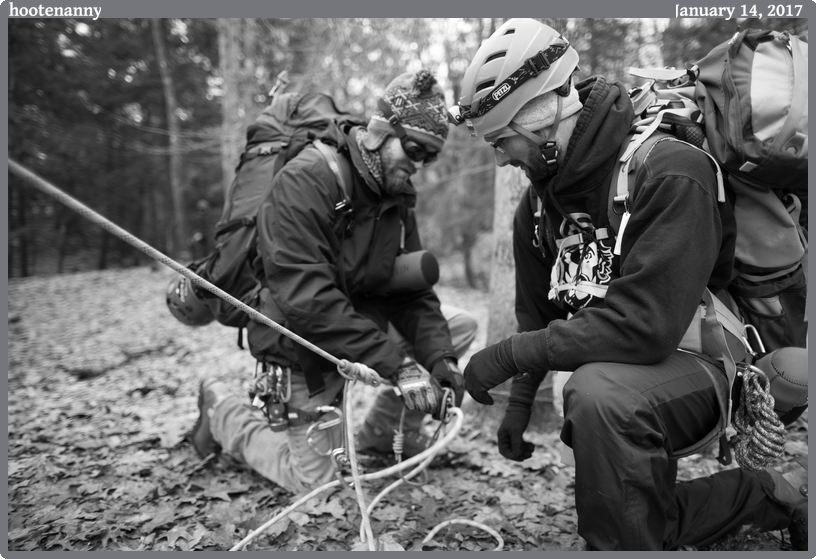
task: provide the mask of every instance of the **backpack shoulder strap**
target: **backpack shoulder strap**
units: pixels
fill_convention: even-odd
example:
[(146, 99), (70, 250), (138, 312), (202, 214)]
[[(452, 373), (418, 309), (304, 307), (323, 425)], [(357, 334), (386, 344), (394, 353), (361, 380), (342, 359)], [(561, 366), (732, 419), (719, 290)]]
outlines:
[(629, 141), (622, 144), (620, 151), (620, 156), (616, 162), (612, 176), (612, 182), (609, 189), (608, 204), (608, 213), (609, 223), (616, 236), (616, 243), (613, 253), (620, 256), (621, 245), (624, 231), (630, 215), (630, 197), (634, 200), (635, 180), (636, 172), (640, 168), (655, 145), (663, 141), (670, 141), (682, 143), (696, 149), (711, 159), (715, 163), (718, 188), (718, 201), (725, 202), (725, 195), (721, 168), (709, 153), (666, 132), (658, 131), (656, 127), (630, 137)]
[(313, 144), (324, 158), (335, 176), (338, 184), (340, 186), (345, 198), (341, 203), (350, 203), (352, 199), (352, 187), (353, 181), (351, 168), (345, 158), (339, 157), (336, 149), (327, 145), (319, 140), (315, 140)]
[(636, 171), (640, 168), (651, 149), (660, 140), (670, 136), (664, 133), (660, 133), (653, 130), (648, 133), (637, 134), (628, 136), (628, 141), (623, 142), (619, 151), (619, 156), (615, 163), (608, 195), (608, 212), (609, 224), (616, 237), (616, 242), (613, 253), (620, 256), (623, 233), (629, 218), (629, 202), (630, 196), (634, 199), (635, 179)]

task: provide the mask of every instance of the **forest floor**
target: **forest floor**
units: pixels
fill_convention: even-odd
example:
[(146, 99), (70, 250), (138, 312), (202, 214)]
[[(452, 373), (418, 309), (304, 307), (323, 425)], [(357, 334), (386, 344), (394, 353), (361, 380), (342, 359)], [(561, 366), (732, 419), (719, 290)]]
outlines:
[[(237, 349), (235, 331), (215, 324), (197, 329), (186, 328), (171, 317), (164, 304), (164, 290), (173, 272), (145, 267), (8, 281), (8, 550), (227, 550), (294, 500), (287, 492), (225, 456), (202, 462), (183, 437), (196, 421), (198, 381), (213, 374), (223, 378), (240, 394), (255, 365), (248, 352)], [(533, 436), (538, 449), (532, 458), (518, 465), (499, 456), (493, 434), (466, 422), (463, 430), (429, 469), (426, 485), (404, 486), (386, 497), (372, 512), (372, 530), (393, 546), (407, 550), (493, 550), (497, 542), (481, 529), (454, 524), (422, 544), (430, 529), (447, 519), (460, 518), (481, 522), (501, 533), (507, 550), (582, 550), (584, 543), (577, 533), (574, 500), (574, 468), (561, 465), (556, 432)], [(256, 538), (247, 550), (349, 550), (359, 543), (360, 514), (353, 492), (338, 488), (313, 499)], [(706, 550), (787, 550), (787, 534), (740, 529)], [(470, 354), (485, 344), (487, 293), (443, 285), (438, 290), (443, 302), (463, 306), (478, 316), (481, 328)], [(713, 451), (681, 460), (680, 479), (689, 479), (719, 471)], [(786, 455), (807, 454), (807, 414), (789, 428)], [(368, 400), (364, 392), (355, 398), (355, 425), (360, 422)], [(369, 503), (393, 478), (366, 484)]]

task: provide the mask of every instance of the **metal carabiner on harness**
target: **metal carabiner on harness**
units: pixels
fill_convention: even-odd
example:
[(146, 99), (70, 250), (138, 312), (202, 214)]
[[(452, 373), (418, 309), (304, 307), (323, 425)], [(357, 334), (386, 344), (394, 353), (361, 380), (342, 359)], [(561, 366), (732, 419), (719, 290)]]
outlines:
[(315, 453), (324, 456), (330, 456), (335, 449), (329, 449), (323, 452), (317, 448), (314, 443), (316, 442), (313, 437), (314, 431), (322, 431), (341, 424), (343, 420), (343, 415), (340, 409), (333, 406), (318, 406), (315, 411), (318, 413), (336, 413), (337, 418), (326, 421), (317, 421), (308, 427), (306, 434), (306, 439), (307, 443)]
[(278, 364), (268, 364), (264, 362), (257, 362), (253, 382), (253, 386), (250, 392), (253, 405), (263, 410), (271, 429), (276, 432), (285, 431), (290, 426), (287, 417), (287, 403), (291, 397), (291, 369), (282, 367)]
[(333, 465), (335, 469), (335, 475), (342, 486), (352, 490), (354, 486), (354, 482), (346, 482), (342, 474), (342, 466), (349, 466), (349, 460), (345, 448), (337, 448), (332, 450), (330, 454)]

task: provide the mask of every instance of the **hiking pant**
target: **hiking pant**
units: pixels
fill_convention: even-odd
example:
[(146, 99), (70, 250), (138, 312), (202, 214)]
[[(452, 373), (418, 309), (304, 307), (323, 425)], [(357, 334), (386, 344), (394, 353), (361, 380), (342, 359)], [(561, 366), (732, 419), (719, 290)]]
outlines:
[(717, 366), (679, 350), (663, 362), (653, 365), (634, 365), (615, 363), (594, 363), (585, 365), (576, 370), (564, 387), (564, 423), (561, 440), (573, 449), (575, 461), (575, 495), (579, 533), (595, 550), (674, 550), (684, 545), (705, 546), (721, 538), (738, 526), (752, 524), (760, 530), (784, 529), (790, 522), (790, 516), (770, 498), (774, 484), (769, 474), (752, 472), (738, 467), (686, 482), (676, 483), (678, 461), (669, 457), (673, 452), (696, 443), (709, 433), (719, 419), (719, 409), (712, 380), (703, 367), (709, 367), (727, 390), (725, 376)]
[[(271, 430), (262, 411), (250, 405), (245, 397), (230, 395), (214, 406), (210, 424), (211, 433), (225, 453), (245, 463), (261, 475), (295, 494), (304, 493), (334, 479), (335, 470), (330, 456), (322, 454), (343, 446), (342, 425), (313, 431), (311, 445), (307, 441), (307, 432), (311, 424), (291, 426), (285, 431), (277, 432)], [(344, 388), (345, 379), (335, 372), (324, 373), (325, 390), (310, 399), (304, 375), (293, 374), (291, 378), (291, 396), (288, 406), (313, 413), (319, 406), (331, 405)], [(476, 336), (477, 321), (466, 311), (442, 304), (441, 310), (447, 320), (455, 353), (460, 359)], [(389, 430), (398, 426), (403, 404), (391, 386), (384, 386), (380, 390), (365, 421)], [(422, 412), (406, 410), (403, 428), (406, 432), (418, 430), (425, 416)], [(413, 351), (410, 345), (390, 324), (388, 335), (412, 355)], [(334, 413), (326, 413), (319, 421), (327, 421), (337, 417)]]

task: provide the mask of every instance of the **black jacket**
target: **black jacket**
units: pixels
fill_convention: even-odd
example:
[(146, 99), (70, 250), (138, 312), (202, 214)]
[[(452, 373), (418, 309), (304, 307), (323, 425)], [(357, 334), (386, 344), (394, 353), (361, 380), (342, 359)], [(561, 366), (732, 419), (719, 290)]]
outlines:
[[(522, 333), (513, 342), (514, 359), (521, 371), (572, 370), (591, 362), (657, 363), (674, 351), (693, 318), (706, 286), (716, 290), (731, 281), (736, 230), (731, 204), (717, 202), (717, 184), (712, 163), (701, 152), (676, 142), (660, 142), (637, 171), (634, 201), (619, 256), (612, 256), (614, 238), (601, 242), (592, 251), (561, 254), (561, 262), (580, 270), (580, 261), (598, 261), (593, 271), (609, 286), (604, 298), (587, 297), (564, 290), (550, 300), (550, 276), (559, 255), (556, 241), (565, 236), (563, 217), (549, 198), (546, 207), (546, 257), (533, 244), (533, 211), (529, 197), (524, 197), (517, 211), (514, 226), (514, 246), (517, 280), (516, 312)], [(565, 213), (580, 214), (597, 228), (609, 225), (607, 202), (615, 161), (634, 114), (626, 92), (621, 84), (610, 84), (597, 76), (577, 85), (584, 106), (557, 175), (546, 185), (535, 185), (541, 195), (549, 188)]]
[[(354, 139), (355, 128), (344, 130), (332, 125), (323, 137), (324, 143), (336, 145), (342, 155), (353, 167), (352, 203), (353, 227), (350, 233), (337, 234), (335, 204), (342, 200), (342, 192), (331, 169), (315, 148), (308, 147), (286, 164), (274, 180), (268, 196), (262, 203), (258, 215), (258, 257), (255, 262), (255, 270), (261, 270), (265, 287), (261, 292), (260, 311), (337, 358), (367, 364), (384, 377), (390, 377), (402, 362), (405, 352), (385, 335), (390, 321), (414, 347), (417, 361), (428, 368), (443, 357), (455, 357), (446, 320), (441, 313), (439, 300), (431, 289), (386, 297), (373, 295), (373, 291), (391, 277), (404, 226), (404, 251), (410, 252), (422, 249), (414, 211), (408, 204), (384, 193), (368, 171)], [(335, 367), (277, 332), (257, 323), (251, 323), (247, 330), (250, 349), (256, 358), (293, 366), (297, 369), (330, 371)]]

